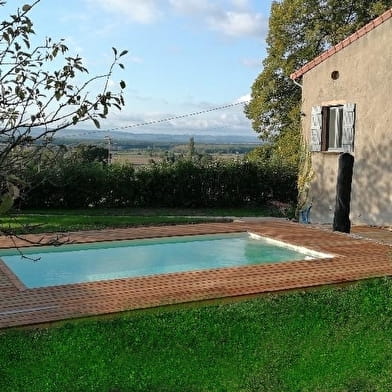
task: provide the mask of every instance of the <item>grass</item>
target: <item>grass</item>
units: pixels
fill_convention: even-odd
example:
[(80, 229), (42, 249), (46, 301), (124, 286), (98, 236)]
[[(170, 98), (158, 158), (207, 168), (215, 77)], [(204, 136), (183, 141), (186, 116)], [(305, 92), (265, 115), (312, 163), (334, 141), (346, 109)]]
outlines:
[(83, 391), (214, 392), (388, 392), (392, 390), (392, 280), (384, 278), (365, 281), (342, 288), (330, 288), (262, 297), (241, 302), (202, 307), (175, 308), (169, 311), (161, 308), (154, 312), (129, 313), (115, 318), (68, 323), (56, 328), (0, 331), (0, 391), (5, 392)]
[(279, 209), (263, 207), (265, 208), (243, 209), (91, 209), (69, 210), (28, 210), (6, 217), (0, 217), (0, 229), (11, 230), (17, 234), (51, 232), (62, 232), (82, 230), (91, 230), (118, 227), (125, 227), (166, 224), (188, 224), (215, 221), (221, 216), (279, 216)]
[(191, 217), (173, 217), (151, 216), (123, 216), (75, 215), (68, 214), (66, 215), (40, 215), (22, 214), (24, 215), (5, 218), (1, 216), (0, 221), (0, 229), (11, 229), (15, 234), (36, 233), (65, 232), (83, 230), (94, 230), (98, 229), (152, 225), (173, 224), (187, 224), (214, 221), (214, 219)]
[(225, 208), (133, 208), (111, 209), (99, 208), (77, 209), (41, 209), (23, 210), (22, 214), (37, 215), (41, 214), (46, 215), (77, 215), (100, 216), (184, 216), (235, 216), (239, 217), (250, 216), (269, 216), (282, 217), (283, 213), (280, 209), (273, 206), (261, 206), (259, 207)]

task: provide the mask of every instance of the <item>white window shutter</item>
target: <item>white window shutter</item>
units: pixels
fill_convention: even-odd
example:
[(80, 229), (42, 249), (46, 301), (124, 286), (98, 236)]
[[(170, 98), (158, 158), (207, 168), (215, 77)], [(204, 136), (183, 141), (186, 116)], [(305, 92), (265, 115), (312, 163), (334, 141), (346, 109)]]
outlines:
[(355, 115), (355, 104), (351, 103), (348, 103), (343, 106), (343, 116), (342, 139), (342, 147), (344, 152), (352, 153), (354, 148), (354, 137)]
[(311, 117), (311, 131), (310, 150), (313, 151), (321, 151), (321, 143), (322, 121), (322, 107), (320, 106), (314, 106), (313, 108), (312, 106)]

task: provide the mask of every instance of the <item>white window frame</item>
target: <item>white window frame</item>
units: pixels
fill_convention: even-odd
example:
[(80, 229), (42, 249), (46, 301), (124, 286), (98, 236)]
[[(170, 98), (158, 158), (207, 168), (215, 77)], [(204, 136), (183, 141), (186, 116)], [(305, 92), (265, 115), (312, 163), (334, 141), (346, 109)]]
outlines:
[[(324, 151), (337, 152), (343, 152), (343, 145), (342, 141), (343, 137), (343, 111), (344, 105), (335, 105), (326, 107), (327, 118), (323, 117), (322, 122), (326, 121), (327, 122), (324, 129), (327, 133), (326, 137), (327, 141), (325, 146)], [(333, 124), (334, 128), (334, 136), (335, 134), (333, 146), (331, 146), (331, 126), (332, 128), (331, 119), (331, 111), (335, 112), (335, 123)]]
[[(336, 103), (330, 105), (316, 106), (312, 107), (311, 118), (310, 150), (314, 152), (347, 152), (352, 153), (354, 150), (354, 139), (355, 129), (356, 105), (352, 103), (346, 103), (344, 104)], [(341, 147), (330, 148), (327, 144), (329, 145), (327, 131), (329, 134), (328, 123), (329, 112), (332, 107), (343, 108), (340, 128), (341, 130)]]

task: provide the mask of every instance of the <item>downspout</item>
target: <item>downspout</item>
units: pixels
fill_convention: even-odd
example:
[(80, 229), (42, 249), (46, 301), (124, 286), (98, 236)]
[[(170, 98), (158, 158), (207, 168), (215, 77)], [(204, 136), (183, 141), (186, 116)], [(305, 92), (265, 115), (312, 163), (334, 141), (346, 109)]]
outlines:
[(303, 87), (301, 84), (294, 79), (292, 79), (293, 83), (302, 89)]
[[(300, 87), (301, 91), (303, 90), (303, 85), (296, 81), (297, 80), (293, 77), (292, 76), (294, 75), (291, 75), (290, 78), (295, 85), (299, 87)], [(303, 112), (301, 112), (301, 116), (304, 116)]]

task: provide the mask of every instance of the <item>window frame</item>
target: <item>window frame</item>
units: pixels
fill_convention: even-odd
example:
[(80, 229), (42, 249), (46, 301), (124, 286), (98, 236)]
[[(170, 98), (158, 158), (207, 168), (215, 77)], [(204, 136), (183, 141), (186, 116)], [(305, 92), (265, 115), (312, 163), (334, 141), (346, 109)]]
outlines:
[[(335, 105), (322, 106), (322, 117), (321, 140), (321, 152), (343, 152), (343, 117), (344, 105), (340, 104), (333, 104)], [(342, 110), (341, 115), (340, 122), (340, 126), (338, 130), (340, 133), (340, 146), (336, 147), (329, 147), (330, 127), (330, 118), (331, 108), (338, 108)]]
[[(311, 106), (311, 113), (310, 129), (309, 142), (310, 152), (339, 153), (343, 152), (354, 153), (354, 148), (356, 121), (357, 114), (356, 111), (356, 104), (347, 102), (343, 104), (337, 101), (318, 106)], [(329, 107), (343, 106), (342, 120), (341, 147), (337, 148), (328, 148), (328, 141), (329, 131), (327, 130), (328, 120), (328, 113)]]

